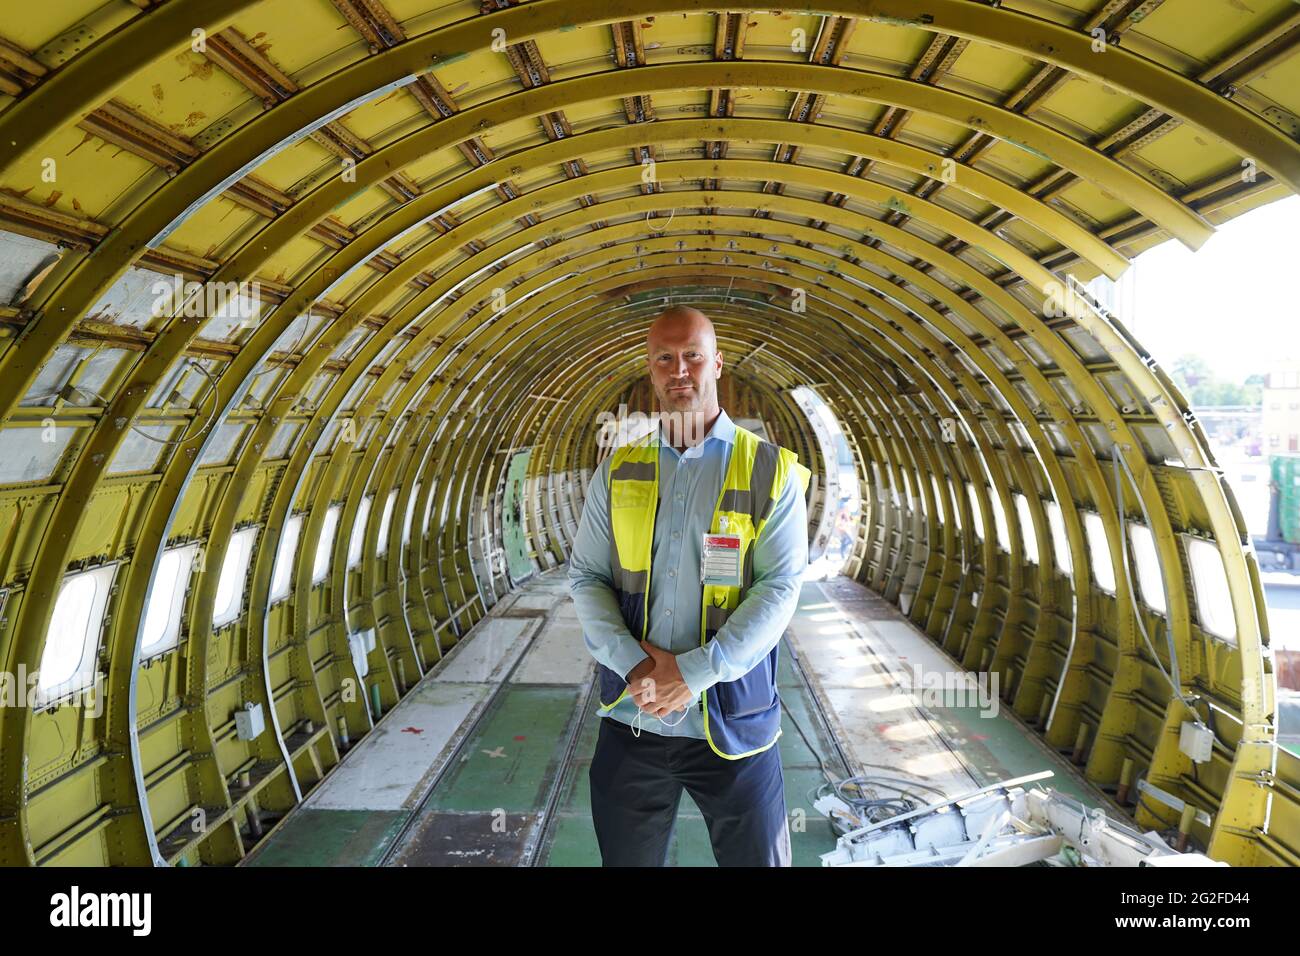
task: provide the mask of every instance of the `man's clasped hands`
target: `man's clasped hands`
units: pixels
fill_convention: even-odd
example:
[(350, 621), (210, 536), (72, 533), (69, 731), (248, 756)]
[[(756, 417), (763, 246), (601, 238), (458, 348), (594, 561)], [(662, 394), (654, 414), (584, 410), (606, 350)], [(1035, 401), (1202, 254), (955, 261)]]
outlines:
[(641, 640), (641, 647), (649, 656), (628, 674), (628, 692), (640, 710), (645, 714), (661, 718), (689, 706), (695, 697), (684, 681), (673, 653)]

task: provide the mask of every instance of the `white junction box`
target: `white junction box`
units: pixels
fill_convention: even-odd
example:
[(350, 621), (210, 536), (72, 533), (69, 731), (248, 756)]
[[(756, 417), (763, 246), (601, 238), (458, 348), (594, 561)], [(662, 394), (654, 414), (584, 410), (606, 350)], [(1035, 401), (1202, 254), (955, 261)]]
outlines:
[(249, 702), (245, 704), (244, 708), (235, 712), (235, 718), (238, 740), (252, 740), (259, 736), (265, 729), (263, 710), (261, 704)]
[(1204, 763), (1211, 759), (1213, 744), (1213, 734), (1209, 727), (1199, 722), (1186, 721), (1181, 723), (1179, 749), (1196, 763)]

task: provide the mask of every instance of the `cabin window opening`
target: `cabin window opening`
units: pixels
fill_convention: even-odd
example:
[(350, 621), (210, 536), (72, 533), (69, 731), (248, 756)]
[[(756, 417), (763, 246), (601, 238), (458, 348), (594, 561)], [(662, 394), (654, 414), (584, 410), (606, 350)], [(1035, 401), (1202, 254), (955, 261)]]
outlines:
[(388, 549), (388, 537), (397, 496), (397, 490), (393, 489), (387, 496), (380, 523), (376, 548), (376, 557), (386, 556)]
[(258, 531), (257, 526), (250, 526), (235, 532), (231, 537), (223, 562), (215, 599), (212, 625), (214, 629), (222, 627), (236, 620), (242, 613), (247, 573)]
[(161, 556), (150, 593), (140, 651), (141, 659), (151, 657), (171, 649), (178, 645), (182, 622), (182, 613), (191, 573), (199, 545), (194, 543), (165, 550)]
[(59, 701), (92, 686), (96, 678), (96, 660), (99, 652), (105, 615), (117, 567), (114, 563), (66, 575), (61, 585), (50, 622), (40, 663), (34, 704), (40, 707)]
[(1094, 581), (1100, 590), (1112, 595), (1116, 593), (1116, 580), (1105, 527), (1100, 515), (1094, 512), (1084, 512), (1085, 536), (1087, 540)]
[(290, 517), (286, 523), (277, 550), (274, 566), (269, 601), (273, 604), (288, 598), (292, 590), (293, 566), (297, 551), (302, 522), (302, 515), (298, 514)]
[(1036, 565), (1040, 564), (1040, 552), (1027, 497), (1023, 494), (1017, 493), (1014, 497), (1017, 516), (1019, 522), (1026, 561)]
[(1130, 539), (1135, 560), (1137, 581), (1142, 601), (1151, 609), (1161, 614), (1166, 614), (1167, 608), (1161, 566), (1153, 535), (1149, 527), (1144, 524), (1130, 521), (1128, 525)]
[(1202, 628), (1211, 634), (1229, 641), (1236, 642), (1237, 630), (1230, 589), (1220, 552), (1215, 543), (1198, 538), (1186, 537), (1185, 541), (1192, 575), (1198, 614)]
[(340, 504), (334, 504), (327, 509), (314, 557), (312, 576), (312, 585), (320, 584), (327, 578), (337, 535), (337, 531), (342, 508)]

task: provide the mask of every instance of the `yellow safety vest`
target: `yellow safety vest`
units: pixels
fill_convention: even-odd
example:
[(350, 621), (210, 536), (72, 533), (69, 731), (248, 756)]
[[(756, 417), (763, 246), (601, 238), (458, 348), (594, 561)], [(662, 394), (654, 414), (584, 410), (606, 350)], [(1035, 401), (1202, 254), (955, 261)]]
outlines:
[[(737, 425), (734, 444), (709, 531), (739, 535), (741, 547), (742, 584), (738, 586), (706, 584), (702, 586), (701, 646), (714, 636), (743, 599), (752, 581), (753, 547), (793, 468), (805, 494), (811, 474), (792, 452)], [(614, 590), (629, 631), (643, 640), (647, 632), (649, 582), (658, 494), (659, 435), (657, 429), (642, 439), (614, 450), (610, 464), (611, 564)], [(736, 759), (769, 749), (780, 735), (780, 715), (775, 683), (778, 646), (748, 674), (734, 681), (719, 683), (702, 693), (705, 733), (712, 750), (723, 758)], [(623, 676), (600, 666), (602, 710), (614, 707), (628, 692)], [(621, 687), (621, 692), (607, 704), (602, 701)]]

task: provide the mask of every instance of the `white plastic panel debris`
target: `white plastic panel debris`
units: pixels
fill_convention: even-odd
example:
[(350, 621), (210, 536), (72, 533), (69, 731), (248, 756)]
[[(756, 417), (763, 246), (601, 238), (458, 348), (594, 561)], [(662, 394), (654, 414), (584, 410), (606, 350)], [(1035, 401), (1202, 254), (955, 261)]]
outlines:
[(376, 649), (376, 637), (374, 629), (368, 629), (348, 635), (348, 641), (354, 665), (358, 677), (364, 678), (369, 673), (368, 662), (368, 654)]
[(840, 837), (835, 850), (821, 856), (824, 866), (924, 866), (1021, 865), (1052, 856), (1061, 851), (1062, 839), (1049, 828), (1024, 822), (1029, 818), (1026, 791), (1018, 785), (1052, 775), (1047, 771), (977, 790), (854, 830)]
[(79, 429), (51, 426), (41, 428), (15, 427), (0, 429), (0, 484), (13, 484), (45, 480), (53, 474)]
[[(1221, 865), (1198, 853), (1181, 853), (1166, 844), (1157, 832), (1142, 833), (1108, 817), (1103, 809), (1089, 807), (1050, 788), (1023, 788), (1027, 784), (1053, 776), (1052, 771), (1042, 771), (975, 790), (844, 833), (833, 851), (822, 855), (823, 866), (1021, 866), (1055, 857), (1068, 847), (1082, 866)], [(829, 816), (836, 812), (838, 799), (833, 795), (818, 801), (817, 808)]]

